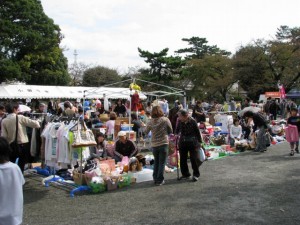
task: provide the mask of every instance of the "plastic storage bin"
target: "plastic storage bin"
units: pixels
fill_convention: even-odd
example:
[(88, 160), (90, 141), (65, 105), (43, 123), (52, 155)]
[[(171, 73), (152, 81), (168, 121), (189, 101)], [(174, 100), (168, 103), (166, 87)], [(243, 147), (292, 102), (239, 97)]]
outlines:
[(136, 183), (139, 183), (148, 181), (152, 181), (153, 179), (153, 170), (145, 168), (141, 171), (137, 172), (129, 172), (128, 174), (133, 177), (136, 178)]

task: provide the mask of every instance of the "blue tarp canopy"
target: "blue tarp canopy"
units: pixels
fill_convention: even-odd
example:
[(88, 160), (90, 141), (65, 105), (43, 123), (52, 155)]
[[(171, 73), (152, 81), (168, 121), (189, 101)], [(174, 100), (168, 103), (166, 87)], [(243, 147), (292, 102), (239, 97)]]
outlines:
[(286, 98), (300, 98), (300, 90), (298, 89), (292, 89), (286, 94)]

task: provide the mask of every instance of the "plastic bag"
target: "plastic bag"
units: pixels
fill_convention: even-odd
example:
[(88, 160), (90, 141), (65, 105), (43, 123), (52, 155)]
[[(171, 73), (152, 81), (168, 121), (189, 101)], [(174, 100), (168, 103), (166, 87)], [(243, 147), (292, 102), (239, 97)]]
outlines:
[(199, 149), (200, 161), (203, 162), (207, 159), (206, 158), (205, 152), (203, 148), (201, 148)]

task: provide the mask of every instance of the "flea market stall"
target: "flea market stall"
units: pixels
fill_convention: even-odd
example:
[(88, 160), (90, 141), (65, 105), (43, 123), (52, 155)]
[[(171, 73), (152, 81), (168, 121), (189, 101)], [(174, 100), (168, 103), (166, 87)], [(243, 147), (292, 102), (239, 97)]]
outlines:
[[(55, 118), (48, 121), (44, 129), (40, 131), (42, 139), (45, 144), (42, 154), (43, 166), (27, 171), (34, 174), (44, 175), (43, 184), (47, 186), (58, 183), (65, 186), (71, 187), (71, 197), (78, 191), (91, 191), (95, 193), (99, 193), (105, 191), (109, 191), (128, 186), (132, 183), (137, 183), (152, 180), (152, 173), (150, 161), (153, 161), (153, 157), (139, 154), (132, 158), (123, 158), (121, 162), (116, 163), (114, 156), (114, 146), (116, 139), (115, 137), (107, 142), (107, 151), (109, 155), (102, 158), (95, 159), (90, 159), (90, 149), (95, 146), (95, 138), (92, 132), (85, 125), (82, 121), (71, 118), (67, 119)], [(51, 86), (25, 85), (23, 84), (2, 84), (0, 87), (0, 99), (54, 99), (58, 98), (63, 99), (83, 99), (83, 103), (87, 99), (101, 99), (105, 103), (107, 99), (122, 99), (130, 101), (130, 109), (132, 97), (136, 86), (125, 88), (107, 86), (103, 87), (73, 87)], [(127, 132), (129, 140), (136, 141), (136, 136), (132, 135), (131, 120), (131, 111), (129, 110), (129, 116), (116, 118), (115, 134), (120, 130)], [(147, 99), (147, 94), (156, 98), (169, 95), (171, 94), (163, 91), (144, 93), (138, 89), (139, 99), (143, 100)], [(105, 132), (105, 126), (99, 127), (99, 131)], [(182, 96), (182, 93), (176, 90), (177, 94)], [(172, 95), (176, 89), (172, 89)], [(145, 82), (141, 80), (137, 82)], [(135, 112), (139, 115), (139, 111)], [(158, 84), (159, 87), (163, 86)]]

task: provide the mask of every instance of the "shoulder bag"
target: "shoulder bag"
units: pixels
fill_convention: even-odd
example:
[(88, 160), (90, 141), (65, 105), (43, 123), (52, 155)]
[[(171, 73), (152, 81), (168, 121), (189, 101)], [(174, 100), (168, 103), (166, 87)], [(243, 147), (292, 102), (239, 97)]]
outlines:
[(13, 162), (15, 162), (16, 159), (19, 158), (20, 154), (20, 149), (17, 141), (18, 133), (18, 115), (16, 115), (16, 127), (15, 140), (11, 143), (10, 144), (11, 152), (10, 156), (10, 160)]
[(79, 148), (83, 147), (96, 146), (97, 144), (95, 140), (95, 138), (93, 133), (89, 128), (88, 130), (84, 122), (82, 120), (82, 129), (79, 128), (79, 121), (77, 125), (77, 130), (73, 132), (74, 134), (74, 141), (72, 145), (73, 148)]

